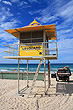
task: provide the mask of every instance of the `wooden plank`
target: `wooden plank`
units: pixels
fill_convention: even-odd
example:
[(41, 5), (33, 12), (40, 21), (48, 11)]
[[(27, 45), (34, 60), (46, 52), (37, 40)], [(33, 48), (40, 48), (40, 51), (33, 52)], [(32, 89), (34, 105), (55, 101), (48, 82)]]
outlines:
[[(26, 59), (31, 60), (40, 60), (41, 58), (41, 57), (37, 57), (29, 56), (31, 57), (21, 56), (5, 56), (2, 58), (14, 59), (19, 59), (19, 58), (23, 60), (28, 60)], [(57, 59), (57, 55), (46, 55), (42, 57), (45, 58), (50, 60), (51, 59)]]
[[(18, 49), (5, 45), (3, 45), (3, 46), (13, 49), (18, 50)], [(11, 45), (14, 46), (16, 44)]]

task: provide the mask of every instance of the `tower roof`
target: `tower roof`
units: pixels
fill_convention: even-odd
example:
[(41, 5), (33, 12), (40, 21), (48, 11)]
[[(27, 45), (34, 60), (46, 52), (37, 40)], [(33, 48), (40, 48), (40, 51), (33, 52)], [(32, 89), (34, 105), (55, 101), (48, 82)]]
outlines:
[(20, 33), (23, 32), (35, 31), (38, 30), (36, 31), (42, 30), (43, 31), (44, 29), (48, 38), (48, 40), (56, 40), (57, 39), (56, 35), (56, 31), (55, 24), (51, 25), (42, 25), (39, 23), (34, 19), (34, 21), (33, 21), (27, 26), (26, 26), (19, 28), (14, 29), (4, 30), (16, 37), (19, 38)]

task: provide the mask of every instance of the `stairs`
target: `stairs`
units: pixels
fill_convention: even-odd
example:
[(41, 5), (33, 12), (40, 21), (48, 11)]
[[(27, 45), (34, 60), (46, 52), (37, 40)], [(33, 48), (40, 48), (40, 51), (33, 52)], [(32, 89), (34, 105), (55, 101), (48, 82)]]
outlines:
[(43, 58), (41, 58), (41, 59), (38, 66), (36, 71), (35, 74), (34, 78), (33, 79), (32, 85), (29, 91), (28, 96), (29, 98), (29, 94), (30, 95), (33, 88), (35, 84), (35, 82), (38, 76), (40, 68), (42, 64), (43, 60)]

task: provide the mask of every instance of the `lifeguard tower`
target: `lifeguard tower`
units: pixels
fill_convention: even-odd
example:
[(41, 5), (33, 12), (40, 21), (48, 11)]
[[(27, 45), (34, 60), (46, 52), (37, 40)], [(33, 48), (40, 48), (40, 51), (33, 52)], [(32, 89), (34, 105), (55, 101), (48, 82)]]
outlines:
[(13, 59), (17, 59), (18, 61), (18, 93), (20, 93), (19, 86), (19, 73), (20, 75), (19, 68), (19, 60), (27, 60), (27, 87), (29, 87), (28, 80), (28, 60), (40, 60), (40, 61), (37, 68), (36, 73), (35, 71), (35, 76), (34, 76), (32, 84), (30, 88), (28, 96), (31, 92), (34, 86), (36, 80), (39, 73), (39, 71), (43, 61), (44, 59), (44, 79), (45, 89), (44, 93), (46, 93), (47, 90), (50, 86), (50, 69), (49, 67), (48, 74), (48, 88), (46, 88), (46, 72), (45, 68), (46, 64), (46, 60), (52, 60), (57, 59), (57, 45), (56, 41), (55, 42), (51, 42), (51, 40), (53, 40), (57, 40), (56, 33), (56, 29), (55, 25), (42, 25), (39, 23), (34, 19), (34, 21), (32, 22), (27, 26), (19, 28), (14, 29), (4, 30), (6, 31), (14, 36), (19, 39), (19, 43), (17, 44), (3, 45), (9, 48), (9, 50), (7, 51), (3, 51), (9, 53), (9, 55), (7, 56), (2, 57), (4, 58)]

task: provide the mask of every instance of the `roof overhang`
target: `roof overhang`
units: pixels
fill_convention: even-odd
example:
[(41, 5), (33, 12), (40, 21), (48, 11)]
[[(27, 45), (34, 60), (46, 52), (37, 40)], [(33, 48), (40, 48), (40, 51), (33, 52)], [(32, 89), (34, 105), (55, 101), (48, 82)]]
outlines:
[(56, 27), (55, 26), (57, 25), (38, 25), (36, 26), (27, 26), (19, 28), (6, 30), (5, 31), (11, 34), (17, 38), (19, 38), (20, 33), (25, 32), (29, 32), (32, 31), (30, 32), (36, 31), (45, 30), (47, 36), (49, 40), (56, 40), (57, 39), (56, 34)]

